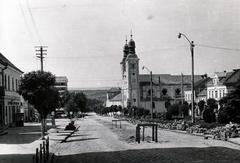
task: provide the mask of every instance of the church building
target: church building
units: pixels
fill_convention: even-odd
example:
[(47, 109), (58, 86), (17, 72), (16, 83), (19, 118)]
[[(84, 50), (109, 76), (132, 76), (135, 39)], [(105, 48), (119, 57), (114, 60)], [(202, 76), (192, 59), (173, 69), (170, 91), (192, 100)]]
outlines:
[[(150, 74), (139, 74), (139, 58), (136, 52), (136, 45), (132, 35), (128, 43), (126, 39), (126, 43), (123, 48), (123, 58), (121, 62), (122, 76), (122, 84), (121, 93), (122, 107), (130, 107), (132, 106), (141, 107), (145, 109), (151, 110), (151, 100)], [(156, 113), (162, 112), (166, 112), (166, 104), (172, 103), (178, 103), (184, 100), (184, 90), (191, 88), (191, 75), (181, 75), (159, 74), (153, 74), (152, 77), (152, 101), (153, 112)], [(201, 80), (201, 75), (195, 75), (195, 82)]]

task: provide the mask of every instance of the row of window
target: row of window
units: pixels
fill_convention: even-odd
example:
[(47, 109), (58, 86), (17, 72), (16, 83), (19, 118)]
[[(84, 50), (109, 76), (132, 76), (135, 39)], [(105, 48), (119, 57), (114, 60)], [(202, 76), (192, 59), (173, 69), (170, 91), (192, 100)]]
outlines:
[(18, 89), (19, 84), (19, 80), (14, 78), (15, 77), (10, 77), (10, 76), (5, 74), (4, 79), (4, 84), (5, 90), (12, 91), (17, 91)]
[(226, 93), (224, 89), (219, 89), (221, 90), (209, 90), (208, 93), (208, 97), (211, 98), (221, 98), (225, 96), (225, 92)]
[(185, 94), (185, 98), (187, 101), (192, 99), (192, 94)]

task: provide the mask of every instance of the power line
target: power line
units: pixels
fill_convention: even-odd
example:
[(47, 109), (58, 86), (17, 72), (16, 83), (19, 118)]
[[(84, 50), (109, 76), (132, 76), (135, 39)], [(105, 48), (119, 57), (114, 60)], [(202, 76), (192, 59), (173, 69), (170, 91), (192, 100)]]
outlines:
[(40, 35), (35, 21), (30, 7), (29, 0), (26, 0), (27, 7), (31, 18), (32, 23), (38, 38), (39, 44), (42, 45)]
[(231, 48), (221, 47), (208, 45), (200, 44), (196, 44), (196, 46), (200, 47), (204, 47), (214, 49), (226, 50), (231, 51), (240, 51), (240, 49), (235, 48)]
[(21, 0), (17, 1), (19, 2), (19, 5), (21, 12), (22, 15), (26, 26), (27, 28), (27, 30), (32, 41), (33, 41), (33, 32), (32, 34), (31, 29), (27, 21), (27, 19), (24, 9), (22, 5)]

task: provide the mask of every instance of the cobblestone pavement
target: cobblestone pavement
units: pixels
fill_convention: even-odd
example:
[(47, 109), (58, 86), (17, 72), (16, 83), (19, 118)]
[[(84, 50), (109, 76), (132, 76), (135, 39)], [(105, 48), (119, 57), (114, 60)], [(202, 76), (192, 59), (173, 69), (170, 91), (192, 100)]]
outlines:
[[(206, 140), (201, 137), (177, 133), (161, 130), (159, 130), (159, 142), (155, 143), (151, 141), (145, 141), (138, 144), (133, 141), (128, 141), (135, 138), (134, 137), (135, 126), (126, 122), (123, 123), (122, 128), (115, 128), (111, 123), (112, 117), (102, 117), (92, 114), (76, 122), (80, 127), (79, 131), (77, 132), (64, 143), (60, 143), (59, 141), (53, 145), (51, 151), (57, 155), (55, 162), (60, 163), (66, 163), (81, 162), (85, 163), (94, 162), (129, 162), (133, 163), (154, 162), (240, 162), (240, 146), (226, 142), (214, 140)], [(146, 133), (147, 138), (150, 134), (150, 128), (146, 130)]]

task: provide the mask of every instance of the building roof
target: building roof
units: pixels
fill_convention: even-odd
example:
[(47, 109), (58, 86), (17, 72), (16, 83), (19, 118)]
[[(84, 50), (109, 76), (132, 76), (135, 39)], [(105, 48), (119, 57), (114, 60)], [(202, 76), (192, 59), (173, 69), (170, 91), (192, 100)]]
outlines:
[(4, 65), (4, 64), (8, 64), (7, 65), (12, 67), (14, 69), (22, 73), (24, 72), (22, 71), (18, 68), (12, 63), (1, 53), (0, 54), (0, 63)]
[(108, 92), (109, 93), (113, 93), (122, 91), (121, 90), (121, 88), (117, 87), (113, 87), (109, 89)]
[(228, 85), (237, 84), (235, 83), (239, 82), (240, 78), (240, 69), (234, 69), (232, 73), (230, 74), (229, 75), (224, 81), (223, 83), (224, 85)]
[[(195, 82), (194, 85), (195, 94), (198, 95), (199, 95), (199, 93), (203, 92), (201, 91), (207, 88), (207, 84), (210, 80), (211, 81), (213, 80), (209, 77), (205, 78), (203, 78)], [(191, 88), (188, 89), (191, 90)]]
[(122, 101), (122, 93), (120, 93), (116, 95), (110, 99), (108, 100), (113, 101)]
[[(159, 84), (159, 76), (160, 78), (160, 83), (165, 84), (181, 84), (181, 81), (182, 79), (181, 75), (162, 74), (153, 74), (153, 83), (157, 84), (158, 82)], [(150, 75), (148, 74), (140, 74), (139, 77), (139, 82), (149, 82), (150, 80)], [(191, 75), (183, 75), (183, 83), (186, 84), (191, 84)], [(200, 80), (201, 79), (202, 79), (201, 75), (196, 75), (194, 76), (195, 82)]]
[[(223, 84), (225, 85), (225, 81), (229, 80), (229, 78), (231, 78), (234, 73), (234, 71), (230, 72), (215, 72), (215, 74), (218, 78), (219, 79), (219, 83), (220, 85)], [(207, 84), (210, 86), (212, 86), (214, 84), (213, 81), (214, 80), (209, 80)]]

